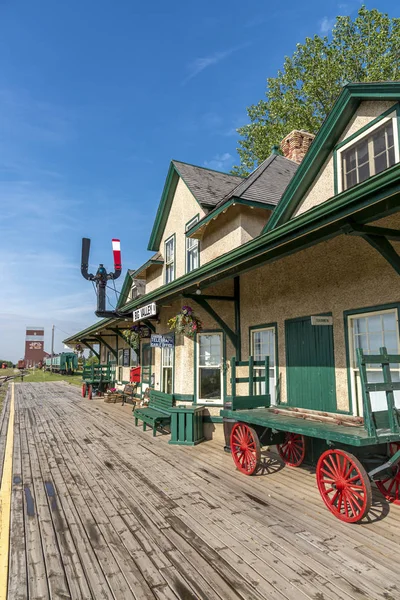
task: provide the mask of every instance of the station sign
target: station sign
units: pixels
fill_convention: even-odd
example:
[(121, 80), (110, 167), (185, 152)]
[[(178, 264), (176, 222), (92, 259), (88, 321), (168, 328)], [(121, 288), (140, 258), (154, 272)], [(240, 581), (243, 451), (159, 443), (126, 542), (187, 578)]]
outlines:
[(151, 336), (151, 347), (158, 348), (173, 348), (174, 346), (174, 338), (173, 334), (169, 335), (153, 334)]
[(333, 317), (331, 316), (311, 316), (311, 325), (318, 326), (329, 326), (333, 325)]
[(140, 308), (133, 311), (133, 322), (139, 321), (156, 315), (157, 313), (157, 307), (155, 303), (152, 303)]

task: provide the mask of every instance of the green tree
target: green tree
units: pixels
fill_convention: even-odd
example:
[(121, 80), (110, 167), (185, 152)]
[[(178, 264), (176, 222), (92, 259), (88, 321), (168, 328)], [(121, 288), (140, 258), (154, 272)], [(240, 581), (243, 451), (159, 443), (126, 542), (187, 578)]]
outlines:
[(304, 129), (315, 134), (332, 107), (343, 86), (350, 82), (400, 80), (400, 18), (390, 18), (387, 14), (362, 6), (354, 20), (349, 16), (337, 16), (330, 38), (316, 35), (312, 38), (306, 38), (304, 44), (297, 44), (293, 57), (285, 57), (283, 69), (278, 71), (277, 77), (267, 78), (266, 98), (246, 109), (251, 122), (238, 129), (240, 136), (238, 152), (242, 163), (231, 171), (241, 175), (246, 175), (270, 155), (272, 146), (279, 143), (292, 129)]
[(97, 356), (95, 356), (92, 352), (92, 356), (89, 356), (86, 361), (85, 364), (85, 366), (91, 366), (92, 364), (97, 365), (95, 364), (99, 364), (99, 360)]

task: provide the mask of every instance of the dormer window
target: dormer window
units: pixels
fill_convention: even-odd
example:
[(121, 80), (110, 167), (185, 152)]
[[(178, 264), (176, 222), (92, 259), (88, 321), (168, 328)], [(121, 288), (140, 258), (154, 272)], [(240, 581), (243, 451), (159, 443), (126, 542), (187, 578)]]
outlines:
[(339, 168), (338, 179), (338, 192), (346, 190), (387, 169), (399, 161), (399, 151), (397, 139), (397, 124), (396, 113), (394, 112), (378, 122), (356, 137), (352, 136), (348, 143), (345, 141), (341, 144), (338, 153), (338, 164)]

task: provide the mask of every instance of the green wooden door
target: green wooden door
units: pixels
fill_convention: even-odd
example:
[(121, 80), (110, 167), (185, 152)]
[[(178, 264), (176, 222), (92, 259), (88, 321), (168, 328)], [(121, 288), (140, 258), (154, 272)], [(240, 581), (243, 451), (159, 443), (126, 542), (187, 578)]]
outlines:
[(288, 405), (309, 409), (332, 412), (336, 412), (336, 398), (333, 329), (333, 325), (313, 325), (310, 316), (286, 321), (285, 326), (286, 349), (287, 387)]
[(145, 343), (147, 344), (142, 344), (142, 350), (141, 373), (141, 377), (143, 389), (150, 386), (151, 382), (152, 360), (152, 349), (149, 343)]

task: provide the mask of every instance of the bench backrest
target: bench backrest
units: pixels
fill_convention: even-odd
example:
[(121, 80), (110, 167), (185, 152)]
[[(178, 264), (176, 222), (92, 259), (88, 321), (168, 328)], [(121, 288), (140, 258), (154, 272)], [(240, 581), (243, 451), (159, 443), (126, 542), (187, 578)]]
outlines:
[(164, 393), (157, 390), (150, 390), (150, 398), (149, 405), (150, 407), (166, 411), (171, 408), (174, 404), (174, 395)]

